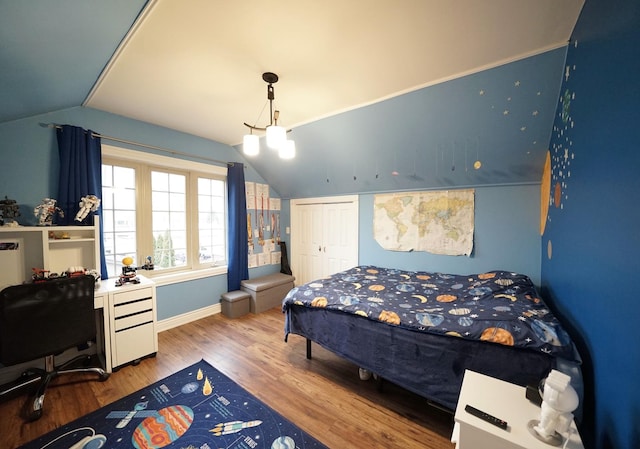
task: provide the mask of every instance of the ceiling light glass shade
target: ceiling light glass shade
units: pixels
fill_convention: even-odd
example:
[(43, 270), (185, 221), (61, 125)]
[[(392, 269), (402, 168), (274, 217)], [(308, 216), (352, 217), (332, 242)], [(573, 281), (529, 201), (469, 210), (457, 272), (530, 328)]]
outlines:
[(244, 135), (243, 142), (243, 151), (245, 155), (250, 156), (255, 156), (259, 154), (259, 135), (248, 134), (250, 135)]
[(291, 159), (295, 157), (296, 151), (295, 142), (292, 140), (286, 140), (284, 145), (280, 147), (279, 152), (279, 154), (280, 158), (285, 159)]
[(277, 125), (271, 125), (266, 127), (266, 142), (268, 147), (275, 150), (279, 150), (283, 146), (286, 141), (286, 132), (285, 128)]

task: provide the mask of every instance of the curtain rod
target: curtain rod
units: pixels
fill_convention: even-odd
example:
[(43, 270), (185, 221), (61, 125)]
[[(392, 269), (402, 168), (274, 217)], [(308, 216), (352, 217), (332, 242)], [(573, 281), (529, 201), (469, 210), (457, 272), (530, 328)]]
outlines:
[[(202, 156), (193, 155), (175, 150), (172, 150), (160, 147), (113, 137), (91, 131), (92, 137), (98, 137), (102, 139), (151, 149), (174, 155), (178, 155), (203, 160), (214, 163), (224, 165), (229, 165), (233, 166), (235, 162), (228, 162)], [(51, 123), (47, 124), (40, 124), (49, 128), (62, 129), (62, 125)]]

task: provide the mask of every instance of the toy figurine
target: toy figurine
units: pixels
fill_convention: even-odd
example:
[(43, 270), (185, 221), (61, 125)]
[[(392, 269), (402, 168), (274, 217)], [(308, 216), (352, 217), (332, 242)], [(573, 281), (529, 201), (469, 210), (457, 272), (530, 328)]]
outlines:
[(13, 219), (20, 216), (19, 207), (15, 200), (9, 199), (6, 195), (4, 200), (0, 200), (0, 226), (5, 226), (16, 227), (20, 225)]
[(145, 264), (138, 268), (145, 270), (154, 270), (154, 265), (152, 261), (152, 257), (151, 256), (147, 256), (146, 259)]
[(75, 221), (83, 221), (90, 212), (96, 212), (100, 204), (100, 200), (97, 196), (93, 195), (88, 195), (83, 197), (82, 197), (79, 203), (80, 209), (75, 217)]
[(567, 375), (553, 369), (545, 380), (542, 398), (540, 421), (534, 420), (529, 423), (530, 432), (537, 438), (544, 442), (558, 447), (563, 441), (563, 437), (566, 436), (569, 431), (573, 418), (572, 412), (577, 408), (579, 401), (578, 395), (575, 390), (569, 383), (571, 378)]
[(122, 269), (122, 273), (116, 281), (115, 286), (121, 286), (126, 283), (139, 284), (140, 280), (136, 274), (136, 268), (132, 266), (134, 260), (130, 257), (125, 257), (122, 261), (123, 265)]
[(38, 219), (38, 226), (52, 226), (54, 216), (57, 212), (60, 217), (64, 217), (64, 212), (60, 208), (56, 206), (56, 200), (51, 198), (44, 198), (40, 205), (36, 206), (34, 209), (34, 214)]
[(40, 282), (44, 282), (50, 279), (50, 272), (51, 271), (38, 268), (32, 268), (33, 273), (32, 276), (32, 281), (36, 283)]

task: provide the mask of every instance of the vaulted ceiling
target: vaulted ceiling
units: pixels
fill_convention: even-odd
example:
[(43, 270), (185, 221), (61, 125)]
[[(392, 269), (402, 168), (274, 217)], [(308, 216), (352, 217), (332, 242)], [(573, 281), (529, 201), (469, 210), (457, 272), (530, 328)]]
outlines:
[[(520, 61), (549, 54), (566, 45), (585, 0), (450, 0), (401, 0), (394, 2), (375, 0), (282, 0), (277, 2), (204, 0), (122, 0), (116, 1), (56, 0), (31, 0), (27, 2), (0, 0), (0, 123), (78, 105), (82, 105), (236, 146), (247, 130), (243, 122), (264, 126), (270, 118), (262, 72), (271, 71), (280, 75), (275, 87), (275, 106), (280, 112), (280, 123), (291, 129), (301, 158), (305, 152), (317, 155), (303, 162), (312, 166), (323, 160), (318, 154), (337, 146), (340, 157), (346, 157), (362, 135), (374, 135), (387, 124), (409, 134), (420, 123), (411, 123), (416, 117), (433, 122), (428, 105), (455, 116), (460, 106), (431, 96), (447, 93), (429, 86), (442, 86), (516, 63), (515, 72), (499, 73), (492, 77), (542, 96), (556, 95), (543, 106), (555, 108), (563, 61), (557, 56), (544, 56), (540, 67), (523, 65)], [(476, 129), (457, 137), (441, 136), (420, 148), (392, 148), (392, 152), (408, 151), (410, 161), (420, 159), (427, 146), (433, 150), (426, 160), (455, 159), (458, 145), (458, 161), (482, 150), (483, 138)], [(493, 80), (475, 79), (452, 87), (455, 96), (462, 87), (475, 89), (482, 101), (496, 94), (485, 107), (509, 115), (510, 109), (498, 103), (511, 100), (510, 94), (492, 87)], [(259, 173), (268, 176), (273, 164), (262, 156), (252, 161)], [(394, 163), (382, 149), (368, 176), (378, 175), (379, 165)], [(545, 70), (549, 70), (523, 86), (528, 71)], [(524, 109), (536, 116), (542, 112), (528, 101)], [(348, 179), (359, 164), (354, 161), (347, 163)], [(553, 109), (545, 122), (547, 142)], [(322, 143), (330, 124), (335, 135)], [(386, 115), (380, 123), (371, 120), (371, 116)], [(340, 135), (351, 143), (345, 152)], [(338, 124), (336, 117), (348, 118)], [(548, 81), (555, 76), (556, 86)]]

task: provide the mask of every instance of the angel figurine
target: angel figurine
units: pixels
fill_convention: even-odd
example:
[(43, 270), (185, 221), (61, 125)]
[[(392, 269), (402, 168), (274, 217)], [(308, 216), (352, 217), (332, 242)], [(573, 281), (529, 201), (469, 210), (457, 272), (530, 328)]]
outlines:
[(75, 217), (75, 221), (83, 221), (90, 212), (96, 212), (100, 204), (100, 200), (97, 196), (93, 195), (88, 195), (83, 197), (82, 197), (79, 203), (80, 209)]

